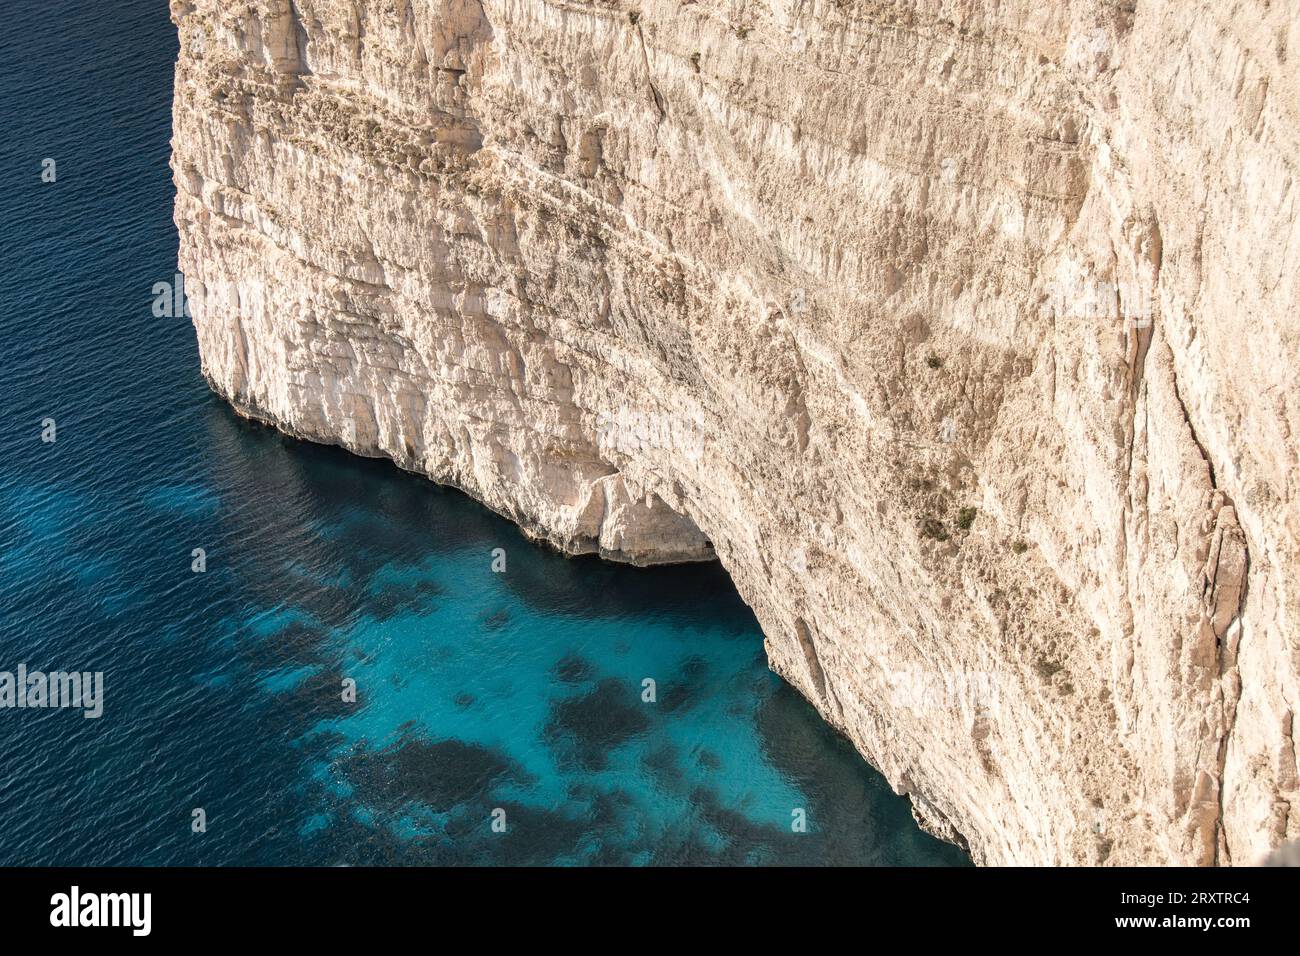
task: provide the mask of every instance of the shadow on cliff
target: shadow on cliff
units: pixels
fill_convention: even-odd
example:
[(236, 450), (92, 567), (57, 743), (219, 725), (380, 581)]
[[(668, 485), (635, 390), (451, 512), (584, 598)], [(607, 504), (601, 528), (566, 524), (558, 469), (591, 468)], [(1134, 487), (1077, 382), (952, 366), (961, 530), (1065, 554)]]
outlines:
[[(241, 495), (301, 503), (295, 515), (248, 515), (249, 521), (284, 523), (286, 541), (301, 571), (315, 582), (295, 595), (320, 622), (336, 626), (347, 619), (353, 603), (345, 594), (370, 589), (380, 568), (395, 565), (418, 566), (431, 555), (459, 553), (489, 568), (495, 547), (506, 550), (507, 570), (501, 576), (503, 585), (536, 611), (606, 619), (637, 617), (650, 613), (690, 620), (704, 607), (727, 622), (739, 637), (758, 631), (751, 612), (736, 592), (725, 570), (717, 562), (635, 568), (588, 555), (573, 557), (526, 538), (516, 526), (459, 490), (404, 471), (386, 459), (360, 458), (338, 447), (322, 445), (286, 436), (265, 425), (240, 418), (214, 395), (212, 430), (226, 433), (221, 445), (239, 460), (221, 471), (236, 475)], [(420, 593), (380, 593), (379, 612), (401, 613), (437, 596), (437, 589), (426, 584)], [(277, 565), (266, 569), (268, 580), (281, 574), (284, 554), (268, 555)], [(305, 540), (301, 528), (312, 528), (315, 540)], [(232, 443), (231, 428), (239, 435)]]

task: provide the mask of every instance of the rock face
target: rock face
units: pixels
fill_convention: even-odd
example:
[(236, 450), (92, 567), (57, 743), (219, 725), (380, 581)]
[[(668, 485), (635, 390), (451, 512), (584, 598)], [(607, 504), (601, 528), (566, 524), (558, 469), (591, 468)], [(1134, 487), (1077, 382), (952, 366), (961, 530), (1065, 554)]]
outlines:
[(990, 863), (1251, 863), (1300, 831), (1295, 715), (1300, 706), (1300, 523), (1296, 457), (1300, 417), (1300, 8), (1267, 0), (616, 0), (171, 0), (180, 36), (173, 149), (182, 263), (207, 378), (243, 414), (452, 483), (563, 549), (641, 563), (720, 558), (762, 623), (771, 664), (912, 801), (921, 822)]

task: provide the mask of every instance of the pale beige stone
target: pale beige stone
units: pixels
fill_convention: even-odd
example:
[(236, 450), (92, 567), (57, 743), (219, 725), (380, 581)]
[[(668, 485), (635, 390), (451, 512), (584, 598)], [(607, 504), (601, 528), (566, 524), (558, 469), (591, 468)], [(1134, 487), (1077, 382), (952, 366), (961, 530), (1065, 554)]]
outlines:
[(681, 2), (677, 0), (171, 0), (182, 43), (175, 90), (176, 223), (205, 376), (241, 412), (456, 485), (561, 548), (641, 563), (720, 557), (763, 626), (770, 662), (912, 800), (921, 822), (990, 863), (1246, 863), (1300, 834), (1294, 715), (1300, 707), (1300, 515), (1296, 503), (1300, 271), (1300, 8), (1267, 0), (912, 0)]

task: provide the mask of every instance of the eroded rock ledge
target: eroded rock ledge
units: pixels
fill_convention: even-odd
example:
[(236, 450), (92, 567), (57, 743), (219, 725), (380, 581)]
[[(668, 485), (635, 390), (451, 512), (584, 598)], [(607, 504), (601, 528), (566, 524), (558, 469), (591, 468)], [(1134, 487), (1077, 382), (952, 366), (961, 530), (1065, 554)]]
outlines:
[(463, 489), (561, 548), (641, 563), (720, 557), (763, 625), (770, 662), (912, 800), (924, 823), (990, 863), (1243, 863), (1300, 832), (1294, 715), (1300, 702), (1300, 516), (1296, 504), (1300, 271), (1300, 10), (1278, 2), (717, 0), (171, 0), (181, 42), (175, 93), (176, 224), (205, 376), (235, 407), (296, 434), (378, 456)]

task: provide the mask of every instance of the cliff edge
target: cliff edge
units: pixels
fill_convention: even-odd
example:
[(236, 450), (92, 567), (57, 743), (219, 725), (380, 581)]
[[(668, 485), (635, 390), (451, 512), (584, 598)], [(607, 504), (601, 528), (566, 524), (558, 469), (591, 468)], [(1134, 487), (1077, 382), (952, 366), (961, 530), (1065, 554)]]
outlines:
[(639, 563), (720, 558), (763, 626), (770, 663), (912, 801), (921, 822), (989, 863), (1248, 864), (1300, 831), (1295, 713), (1300, 703), (1300, 524), (1296, 487), (1300, 392), (1300, 8), (1266, 0), (895, 0), (171, 0), (179, 35), (172, 148), (181, 259), (207, 380), (238, 409), (297, 435), (378, 456), (464, 490), (558, 547)]

